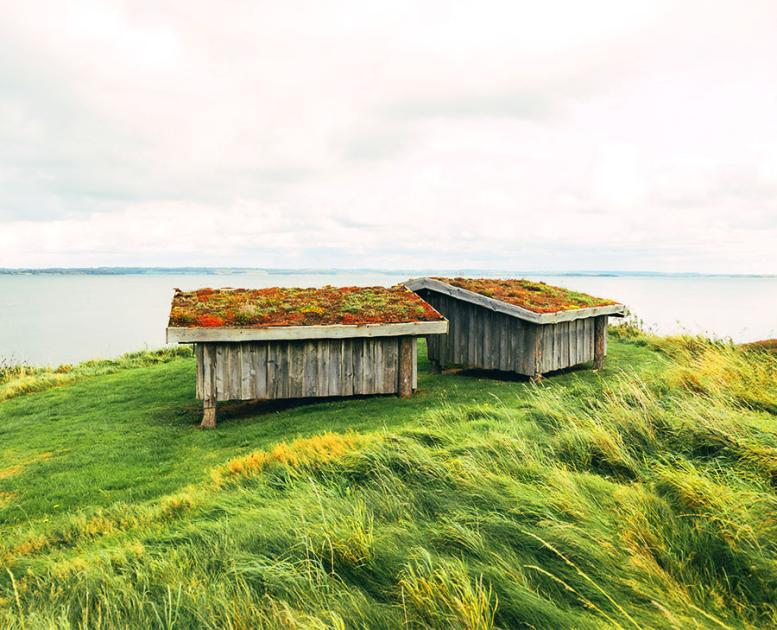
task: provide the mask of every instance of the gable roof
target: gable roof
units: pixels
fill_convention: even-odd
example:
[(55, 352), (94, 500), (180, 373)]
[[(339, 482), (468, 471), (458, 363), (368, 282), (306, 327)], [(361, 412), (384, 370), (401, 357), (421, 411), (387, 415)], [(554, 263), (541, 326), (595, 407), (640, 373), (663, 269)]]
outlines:
[[(625, 305), (554, 286), (522, 280), (477, 279), (422, 277), (410, 279), (404, 285), (414, 291), (426, 289), (447, 295), (451, 297), (537, 324), (549, 324), (604, 315), (622, 317), (625, 313)], [(542, 290), (547, 290), (549, 296), (544, 301), (540, 294)], [(500, 298), (487, 296), (479, 291), (486, 291)]]

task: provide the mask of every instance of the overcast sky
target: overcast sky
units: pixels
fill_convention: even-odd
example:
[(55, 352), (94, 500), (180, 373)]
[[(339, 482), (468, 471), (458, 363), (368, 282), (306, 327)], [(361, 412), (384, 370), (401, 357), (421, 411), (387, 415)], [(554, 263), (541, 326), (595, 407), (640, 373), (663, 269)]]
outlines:
[(284, 267), (487, 268), (522, 270), (633, 270), (777, 273), (777, 3), (773, 0), (704, 1), (426, 2), (393, 0), (341, 2), (40, 2), (0, 0), (0, 266), (193, 265)]

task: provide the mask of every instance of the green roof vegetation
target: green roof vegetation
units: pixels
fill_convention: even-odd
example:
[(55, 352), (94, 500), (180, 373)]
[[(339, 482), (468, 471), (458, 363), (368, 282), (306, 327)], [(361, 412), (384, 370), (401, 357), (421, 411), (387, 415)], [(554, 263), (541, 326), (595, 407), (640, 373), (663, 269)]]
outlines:
[(594, 297), (587, 294), (546, 284), (542, 282), (535, 282), (523, 279), (461, 278), (446, 278), (438, 277), (434, 279), (487, 297), (505, 302), (538, 313), (547, 313), (617, 304), (612, 300)]
[(188, 292), (176, 290), (172, 303), (169, 325), (176, 327), (271, 327), (317, 325), (358, 325), (442, 320), (442, 316), (417, 295), (403, 287), (338, 287), (326, 286), (321, 288), (293, 288), (275, 287), (263, 289), (214, 289), (206, 288)]

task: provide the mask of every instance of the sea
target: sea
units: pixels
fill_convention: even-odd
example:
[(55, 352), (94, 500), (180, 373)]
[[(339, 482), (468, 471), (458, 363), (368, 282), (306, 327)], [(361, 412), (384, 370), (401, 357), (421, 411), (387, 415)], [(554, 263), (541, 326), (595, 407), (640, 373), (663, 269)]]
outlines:
[(777, 337), (777, 276), (740, 276), (603, 272), (591, 273), (546, 272), (542, 273), (430, 270), (416, 271), (335, 270), (327, 271), (291, 270), (127, 270), (84, 270), (80, 272), (65, 271), (57, 272), (0, 273), (0, 364), (58, 365), (91, 359), (115, 357), (126, 352), (163, 347), (170, 304), (174, 289), (190, 290), (205, 287), (230, 287), (261, 288), (275, 286), (319, 287), (324, 285), (347, 286), (390, 286), (414, 276), (426, 275), (486, 277), (524, 277), (623, 302), (645, 327), (661, 334), (702, 334), (741, 343)]

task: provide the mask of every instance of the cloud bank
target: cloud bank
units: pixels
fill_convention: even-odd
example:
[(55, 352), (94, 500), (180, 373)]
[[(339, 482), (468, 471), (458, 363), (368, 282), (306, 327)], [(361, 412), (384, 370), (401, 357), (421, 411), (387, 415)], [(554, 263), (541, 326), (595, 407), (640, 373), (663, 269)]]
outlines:
[(0, 266), (180, 265), (374, 267), (444, 267), (583, 270), (588, 269), (777, 273), (777, 71), (776, 4), (758, 1), (736, 2), (315, 2), (264, 3), (137, 2), (5, 3), (0, 24)]

